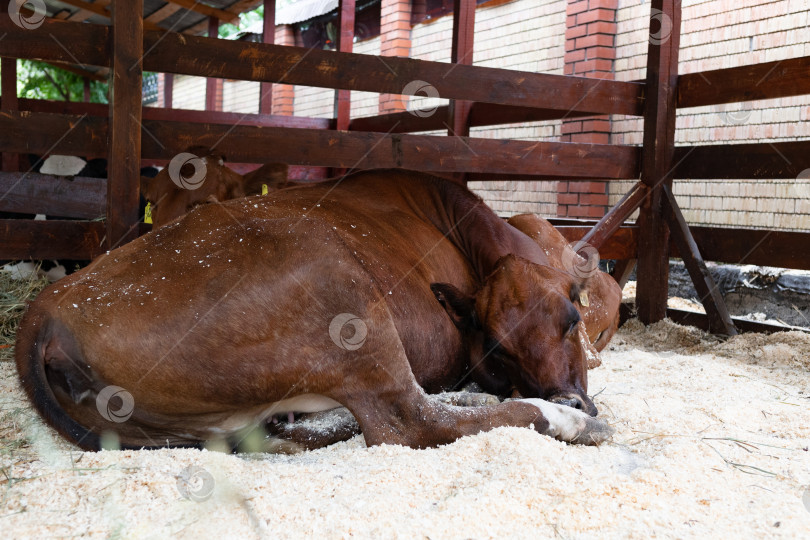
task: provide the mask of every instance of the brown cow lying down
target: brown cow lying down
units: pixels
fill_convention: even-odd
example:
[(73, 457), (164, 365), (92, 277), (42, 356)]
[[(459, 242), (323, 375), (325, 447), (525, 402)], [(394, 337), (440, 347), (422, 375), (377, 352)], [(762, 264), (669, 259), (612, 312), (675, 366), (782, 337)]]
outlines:
[[(183, 218), (96, 259), (90, 266), (43, 291), (29, 306), (17, 335), (16, 362), (22, 385), (42, 417), (63, 435), (85, 449), (97, 449), (104, 432), (115, 432), (123, 447), (197, 446), (208, 439), (225, 438), (289, 412), (317, 412), (344, 405), (356, 418), (369, 445), (384, 443), (427, 448), (499, 426), (525, 426), (565, 441), (595, 445), (609, 437), (612, 429), (594, 417), (597, 410), (587, 395), (586, 354), (578, 335), (581, 319), (575, 304), (589, 284), (549, 266), (542, 248), (499, 218), (467, 189), (436, 177), (398, 170), (360, 172), (344, 179), (198, 207)], [(487, 392), (498, 394), (515, 386), (525, 398), (483, 407), (462, 408), (446, 404), (427, 395), (452, 387), (470, 372)]]
[(189, 184), (193, 189), (183, 188), (177, 185), (170, 176), (168, 167), (164, 168), (153, 178), (141, 177), (141, 194), (151, 205), (153, 228), (158, 228), (185, 214), (197, 205), (210, 202), (223, 201), (262, 193), (263, 184), (271, 191), (282, 188), (288, 183), (288, 164), (269, 163), (243, 176), (225, 166), (223, 157), (204, 147), (193, 147), (186, 152), (199, 158), (190, 160), (176, 173), (190, 180)]
[[(532, 214), (521, 214), (508, 219), (508, 223), (533, 239), (545, 252), (549, 260), (549, 265), (559, 269), (568, 271), (572, 270), (588, 277), (588, 305), (584, 306), (577, 302), (575, 306), (581, 314), (588, 340), (597, 351), (602, 351), (617, 330), (619, 322), (619, 310), (622, 298), (622, 289), (610, 275), (598, 270), (598, 260), (585, 261), (580, 258), (559, 231), (548, 221)], [(589, 369), (601, 364), (598, 355), (592, 354), (589, 358)]]

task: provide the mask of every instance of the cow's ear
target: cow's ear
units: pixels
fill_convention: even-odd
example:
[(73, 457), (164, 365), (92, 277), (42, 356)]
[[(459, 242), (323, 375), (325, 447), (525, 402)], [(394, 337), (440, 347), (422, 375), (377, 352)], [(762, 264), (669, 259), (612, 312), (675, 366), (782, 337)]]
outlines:
[(140, 194), (145, 200), (155, 203), (154, 194), (152, 189), (153, 185), (153, 178), (145, 176), (140, 176)]
[(465, 294), (452, 285), (445, 283), (434, 283), (430, 285), (431, 290), (438, 301), (446, 311), (455, 325), (460, 330), (468, 330), (477, 328), (477, 318), (475, 314), (475, 298)]
[(586, 308), (590, 306), (590, 301), (588, 293), (589, 285), (589, 278), (584, 278), (586, 279), (575, 280), (571, 286), (569, 295), (571, 302)]
[(289, 168), (287, 164), (281, 163), (268, 163), (253, 171), (244, 175), (244, 179), (243, 183), (245, 193), (247, 196), (261, 194), (264, 192), (263, 186), (266, 186), (268, 191), (274, 191), (283, 187), (287, 184)]

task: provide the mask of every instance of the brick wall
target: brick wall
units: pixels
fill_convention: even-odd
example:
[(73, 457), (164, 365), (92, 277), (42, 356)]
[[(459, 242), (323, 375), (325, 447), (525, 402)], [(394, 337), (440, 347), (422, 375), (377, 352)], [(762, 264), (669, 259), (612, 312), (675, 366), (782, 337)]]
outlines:
[[(568, 0), (566, 12), (565, 53), (565, 74), (603, 79), (613, 79), (613, 72), (615, 56), (616, 12), (618, 0)], [(592, 180), (586, 182), (564, 181), (558, 183), (557, 216), (573, 218), (601, 218), (608, 210), (609, 182)], [(611, 125), (608, 115), (563, 120), (561, 141), (566, 142), (609, 144)]]
[[(294, 101), (294, 115), (299, 116), (305, 116), (323, 118), (334, 118), (334, 90), (303, 86), (295, 86)], [(375, 93), (352, 91), (351, 96), (351, 117), (370, 116), (378, 114), (379, 94)], [(380, 55), (380, 37), (353, 43), (353, 53), (376, 55)]]
[[(810, 55), (810, 3), (806, 0), (684, 0), (679, 71), (686, 73), (773, 61)], [(810, 230), (810, 180), (748, 180), (712, 182), (676, 178), (673, 188), (689, 224), (806, 230)], [(679, 111), (677, 119), (676, 143), (680, 145), (731, 143), (779, 142), (810, 139), (810, 95), (779, 99), (755, 101), (732, 105), (692, 108)], [(648, 34), (649, 1), (623, 0), (617, 13), (616, 80), (644, 79)], [(642, 120), (615, 115), (613, 119), (611, 143), (640, 145), (642, 141)], [(615, 203), (629, 188), (632, 182), (612, 182), (610, 186), (610, 203)]]
[[(294, 86), (288, 85), (274, 84), (272, 90), (272, 114), (287, 115), (293, 115), (294, 111)], [(275, 33), (274, 42), (279, 45), (291, 46), (295, 44), (294, 28), (290, 25), (277, 25)]]
[[(411, 51), (411, 0), (381, 0), (381, 32), (380, 55), (385, 56), (410, 57)], [(397, 95), (387, 94), (379, 94), (379, 113), (390, 113), (405, 110), (408, 98)]]
[[(646, 0), (511, 0), (498, 0), (477, 8), (474, 59), (476, 65), (558, 74), (571, 73), (613, 77), (618, 80), (644, 79), (645, 71), (650, 3)], [(686, 73), (810, 55), (810, 6), (806, 0), (684, 0), (680, 71)], [(810, 178), (800, 181), (734, 181), (712, 182), (677, 179), (673, 187), (688, 221), (693, 224), (744, 226), (810, 230)], [(810, 138), (810, 96), (750, 102), (735, 106), (694, 108), (678, 112), (677, 144), (711, 144), (721, 142), (775, 142)], [(604, 184), (594, 180), (566, 183), (501, 181), (469, 183), (502, 216), (531, 211), (546, 216), (558, 216), (558, 205), (565, 207), (566, 216), (570, 207), (603, 207), (605, 195), (612, 206), (633, 182), (609, 182), (607, 191), (598, 191)], [(472, 136), (538, 140), (580, 140), (586, 136), (603, 138), (608, 128), (610, 144), (642, 144), (642, 119), (614, 115), (607, 119), (538, 122), (471, 129)], [(411, 29), (411, 57), (442, 62), (450, 61), (452, 16), (419, 23)], [(295, 115), (326, 117), (333, 116), (333, 90), (295, 87)], [(205, 79), (175, 76), (174, 107), (204, 109)], [(254, 99), (250, 83), (224, 83), (225, 110), (249, 110)], [(374, 115), (388, 103), (372, 93), (352, 92), (352, 116)], [(380, 38), (354, 44), (357, 53), (380, 54), (383, 46)], [(446, 103), (444, 99), (412, 98), (414, 107), (432, 107)], [(391, 8), (387, 22), (391, 23), (404, 0), (384, 0)], [(608, 36), (615, 30), (615, 60), (611, 55), (606, 37), (590, 37), (591, 33)], [(400, 54), (398, 43), (388, 50)], [(612, 75), (606, 62), (613, 60)], [(610, 17), (615, 16), (615, 28), (611, 26)]]
[[(474, 54), (474, 65), (534, 72), (562, 74), (564, 67), (565, 2), (557, 0), (515, 0), (504, 3), (480, 4), (476, 11)], [(532, 212), (547, 216), (555, 216), (557, 209), (557, 182), (490, 181), (486, 182), (470, 182), (469, 187), (483, 197), (499, 215), (509, 216), (521, 213)], [(416, 25), (412, 31), (412, 57), (426, 60), (449, 62), (452, 40), (452, 16), (448, 16)], [(471, 128), (471, 136), (486, 138), (506, 138), (528, 140), (559, 140), (561, 121), (545, 121), (489, 127)], [(448, 100), (413, 98), (413, 107), (433, 107), (447, 103)]]
[(202, 77), (194, 77), (182, 75), (174, 75), (173, 98), (173, 104), (174, 108), (201, 110), (205, 110), (206, 83), (206, 79)]

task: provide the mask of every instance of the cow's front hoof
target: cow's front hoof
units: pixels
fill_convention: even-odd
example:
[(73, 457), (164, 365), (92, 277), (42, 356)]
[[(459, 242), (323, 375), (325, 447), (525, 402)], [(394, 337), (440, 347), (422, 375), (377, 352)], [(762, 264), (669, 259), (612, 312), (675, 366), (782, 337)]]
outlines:
[(595, 446), (610, 440), (615, 432), (615, 429), (606, 422), (592, 417), (585, 418), (585, 426), (570, 442), (577, 444), (590, 445)]
[(614, 434), (614, 429), (604, 421), (590, 416), (582, 411), (566, 406), (540, 399), (533, 398), (520, 400), (529, 403), (538, 408), (548, 423), (547, 427), (543, 433), (561, 441), (578, 444), (597, 445), (607, 441)]

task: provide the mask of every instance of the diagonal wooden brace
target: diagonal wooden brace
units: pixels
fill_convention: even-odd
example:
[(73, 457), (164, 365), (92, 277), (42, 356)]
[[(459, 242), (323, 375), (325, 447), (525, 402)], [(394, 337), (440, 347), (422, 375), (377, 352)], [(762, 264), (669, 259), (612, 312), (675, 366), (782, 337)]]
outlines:
[(703, 259), (674, 196), (669, 186), (662, 184), (664, 212), (664, 216), (669, 225), (671, 237), (691, 277), (708, 317), (712, 333), (731, 336), (739, 334), (729, 314), (724, 300)]
[(590, 245), (598, 250), (620, 227), (624, 222), (643, 202), (650, 192), (650, 188), (641, 182), (637, 182), (631, 189), (582, 239), (582, 242)]

